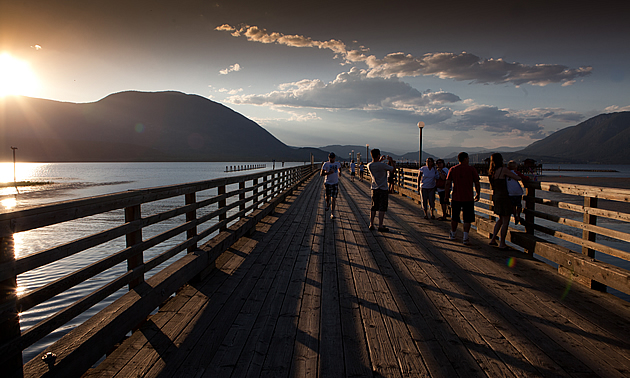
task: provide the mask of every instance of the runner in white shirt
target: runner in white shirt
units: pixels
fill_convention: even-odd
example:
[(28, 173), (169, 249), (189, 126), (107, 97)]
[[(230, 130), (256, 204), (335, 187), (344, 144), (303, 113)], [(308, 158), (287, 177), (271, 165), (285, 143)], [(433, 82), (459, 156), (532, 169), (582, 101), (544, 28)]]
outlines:
[(323, 163), (320, 175), (325, 177), (324, 183), (326, 191), (326, 210), (331, 209), (330, 219), (334, 219), (334, 212), (336, 205), (336, 199), (338, 192), (338, 181), (341, 174), (341, 163), (335, 161), (335, 155), (332, 151), (329, 155), (329, 161), (324, 163)]

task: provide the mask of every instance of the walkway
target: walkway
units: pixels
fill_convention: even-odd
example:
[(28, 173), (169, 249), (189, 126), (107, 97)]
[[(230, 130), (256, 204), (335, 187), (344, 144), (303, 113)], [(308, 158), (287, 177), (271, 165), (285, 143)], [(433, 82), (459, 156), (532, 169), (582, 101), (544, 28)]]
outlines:
[[(471, 232), (473, 246), (465, 247), (460, 240), (448, 241), (448, 223), (421, 219), (419, 206), (403, 196), (390, 196), (390, 207), (386, 220), (390, 233), (368, 231), (370, 192), (367, 182), (350, 182), (347, 175), (341, 180), (337, 218), (331, 221), (324, 207), (322, 178), (317, 175), (260, 223), (252, 237), (240, 239), (225, 255), (214, 272), (202, 281), (186, 286), (87, 376), (208, 377), (410, 377), (421, 376), (446, 377), (471, 376), (626, 377), (630, 375), (630, 304), (609, 295), (595, 292), (566, 281), (547, 265), (515, 251), (506, 253), (485, 245), (488, 241)], [(505, 263), (510, 256), (517, 259), (513, 268)]]

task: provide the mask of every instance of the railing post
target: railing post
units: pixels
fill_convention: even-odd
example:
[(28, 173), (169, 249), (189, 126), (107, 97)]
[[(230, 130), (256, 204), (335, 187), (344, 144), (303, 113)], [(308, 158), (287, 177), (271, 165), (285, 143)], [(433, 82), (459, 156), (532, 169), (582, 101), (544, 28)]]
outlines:
[[(226, 186), (224, 185), (220, 185), (222, 186), (218, 186), (218, 195), (220, 196), (226, 194)], [(223, 199), (218, 202), (218, 205), (219, 209), (224, 208), (226, 207), (227, 203), (226, 199)], [(223, 213), (219, 215), (219, 222), (226, 220), (227, 216), (227, 213)], [(225, 225), (220, 228), (220, 231), (224, 231), (227, 230), (227, 225)]]
[(255, 204), (257, 203), (259, 197), (258, 196), (258, 188), (256, 187), (258, 184), (258, 178), (255, 178), (251, 181), (253, 182), (252, 184), (254, 188), (252, 193), (253, 199), (254, 209), (257, 209), (258, 207), (259, 206)]
[[(239, 194), (239, 200), (244, 202), (239, 206), (239, 208), (240, 211), (244, 211), (246, 207), (244, 200), (245, 200), (246, 196), (244, 191), (243, 192)], [(239, 181), (239, 188), (240, 190), (244, 190), (245, 188), (246, 186), (245, 181), (241, 181), (240, 183)], [(241, 217), (242, 220), (245, 216), (245, 215), (244, 213)]]
[[(535, 223), (535, 216), (532, 211), (535, 211), (535, 201), (536, 189), (526, 184), (525, 185), (525, 190), (526, 194), (525, 199), (525, 228), (527, 234), (534, 235)], [(535, 251), (525, 248), (525, 252), (532, 257)]]
[[(125, 222), (127, 223), (141, 219), (141, 205), (135, 205), (125, 208)], [(142, 229), (126, 234), (126, 244), (127, 248), (131, 247), (142, 242)], [(143, 264), (143, 251), (131, 257), (127, 260), (128, 270), (129, 272)], [(129, 291), (144, 281), (144, 277), (140, 277), (129, 282)]]
[(525, 216), (525, 223), (526, 233), (533, 235), (534, 232), (535, 215), (531, 212), (535, 211), (535, 201), (536, 189), (530, 186), (526, 186), (525, 209), (530, 211), (526, 211)]
[[(584, 197), (584, 213), (583, 220), (584, 224), (589, 225), (596, 225), (597, 221), (597, 217), (588, 213), (588, 208), (597, 208), (598, 204), (598, 199), (595, 197)], [(590, 280), (590, 288), (596, 290), (606, 292), (606, 285), (600, 282), (594, 280)], [(583, 240), (595, 242), (596, 240), (596, 233), (587, 230), (583, 230), (582, 237)], [(595, 257), (595, 250), (582, 245), (582, 253), (587, 256), (593, 258)]]
[[(0, 282), (0, 304), (4, 305), (6, 303), (10, 303), (10, 311), (5, 316), (5, 320), (0, 323), (0, 346), (21, 335), (19, 316), (17, 308), (17, 278), (15, 276)], [(2, 372), (3, 376), (12, 377), (23, 377), (23, 368), (22, 355), (21, 351), (14, 355), (3, 358), (2, 367)], [(13, 235), (0, 238), (0, 263), (15, 263), (14, 239)]]
[[(185, 205), (191, 205), (196, 203), (196, 193), (194, 192), (185, 195)], [(186, 213), (186, 222), (192, 222), (196, 221), (196, 208), (191, 211)], [(197, 225), (187, 231), (187, 239), (195, 238), (197, 235)], [(188, 253), (194, 252), (197, 248), (197, 244), (196, 242), (187, 248)]]

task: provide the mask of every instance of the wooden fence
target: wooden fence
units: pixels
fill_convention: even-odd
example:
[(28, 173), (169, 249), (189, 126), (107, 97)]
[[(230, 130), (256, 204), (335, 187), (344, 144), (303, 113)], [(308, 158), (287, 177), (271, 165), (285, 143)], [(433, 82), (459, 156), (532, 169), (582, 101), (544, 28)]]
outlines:
[[(556, 264), (558, 268), (558, 272), (574, 281), (598, 290), (604, 290), (608, 286), (630, 295), (630, 271), (617, 266), (630, 262), (630, 196), (630, 190), (607, 187), (598, 187), (560, 183), (527, 181), (523, 185), (525, 190), (524, 203), (525, 225), (524, 229), (511, 225), (506, 240), (521, 247), (529, 254), (536, 254)], [(476, 205), (476, 231), (485, 236), (490, 236), (494, 226), (494, 215), (492, 209), (492, 191), (487, 177), (481, 177), (482, 187), (482, 198)], [(421, 197), (418, 193), (418, 170), (406, 169), (397, 169), (396, 181), (398, 193), (421, 202)], [(615, 265), (601, 260), (616, 260), (623, 263)], [(605, 254), (596, 257), (596, 251)], [(441, 211), (440, 206), (436, 206), (437, 210)], [(606, 241), (598, 242), (598, 238)]]
[[(252, 231), (260, 219), (272, 212), (275, 206), (316, 170), (312, 164), (296, 167), (185, 184), (130, 191), (0, 213), (0, 361), (3, 376), (39, 376), (49, 373), (59, 376), (78, 376), (89, 368), (183, 285), (221, 264), (222, 253), (240, 237)], [(15, 259), (14, 234), (122, 209), (125, 214), (119, 225), (63, 244)], [(22, 274), (125, 236), (125, 248), (109, 253), (104, 258), (34, 290), (21, 294), (17, 293), (17, 277)], [(110, 282), (48, 317), (21, 334), (19, 313), (32, 308), (125, 261), (128, 269)], [(22, 351), (125, 286), (129, 288), (128, 292), (56, 342), (45, 351), (23, 365)], [(143, 252), (183, 234), (184, 240), (145, 261)], [(145, 206), (156, 201), (184, 197), (170, 208), (158, 207), (159, 211), (146, 215)], [(165, 224), (166, 231), (145, 239), (142, 230), (157, 224)], [(155, 273), (157, 266), (181, 253), (187, 252), (165, 268)], [(204, 245), (198, 246), (205, 239), (210, 239)]]

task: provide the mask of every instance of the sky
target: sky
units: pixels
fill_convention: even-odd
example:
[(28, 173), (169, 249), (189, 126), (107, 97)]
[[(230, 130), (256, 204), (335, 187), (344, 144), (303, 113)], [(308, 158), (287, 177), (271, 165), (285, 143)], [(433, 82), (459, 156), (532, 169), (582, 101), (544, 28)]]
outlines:
[(129, 90), (150, 91), (172, 90), (202, 96), (220, 103), (259, 123), (284, 143), (294, 146), (366, 145), (401, 154), (418, 150), (418, 122), (424, 122), (423, 149), (427, 151), (441, 147), (482, 147), (489, 148), (526, 146), (564, 127), (573, 126), (597, 114), (630, 110), (630, 25), (627, 21), (628, 6), (617, 1), (585, 2), (545, 0), (513, 1), (328, 1), (307, 2), (283, 1), (138, 1), (0, 0), (0, 95), (15, 94), (67, 102), (95, 102), (110, 94)]

